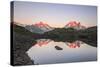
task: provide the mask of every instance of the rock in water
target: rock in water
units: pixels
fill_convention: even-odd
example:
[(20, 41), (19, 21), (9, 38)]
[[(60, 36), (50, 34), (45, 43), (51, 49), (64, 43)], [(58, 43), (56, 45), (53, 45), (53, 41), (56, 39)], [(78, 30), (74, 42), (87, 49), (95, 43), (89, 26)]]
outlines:
[(58, 50), (63, 50), (61, 47), (57, 46), (54, 47)]

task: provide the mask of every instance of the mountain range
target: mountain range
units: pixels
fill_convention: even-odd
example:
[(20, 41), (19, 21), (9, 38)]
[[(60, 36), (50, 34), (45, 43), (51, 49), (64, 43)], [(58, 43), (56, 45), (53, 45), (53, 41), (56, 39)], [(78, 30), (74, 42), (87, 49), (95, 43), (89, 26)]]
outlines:
[[(34, 24), (30, 25), (27, 25), (15, 23), (16, 24), (20, 26), (25, 27), (25, 29), (30, 30), (28, 31), (32, 32), (40, 34), (44, 34), (43, 33), (56, 29), (53, 27), (52, 27), (49, 25), (41, 21)], [(62, 28), (67, 28), (65, 29), (69, 28), (73, 28), (77, 30), (82, 30), (87, 28), (80, 23), (81, 22), (73, 21), (69, 21), (71, 22), (67, 22), (67, 24)]]
[(45, 23), (41, 22), (38, 22), (38, 23), (30, 25), (25, 26), (26, 29), (32, 32), (33, 32), (37, 33), (42, 34), (49, 31), (53, 30), (54, 28)]

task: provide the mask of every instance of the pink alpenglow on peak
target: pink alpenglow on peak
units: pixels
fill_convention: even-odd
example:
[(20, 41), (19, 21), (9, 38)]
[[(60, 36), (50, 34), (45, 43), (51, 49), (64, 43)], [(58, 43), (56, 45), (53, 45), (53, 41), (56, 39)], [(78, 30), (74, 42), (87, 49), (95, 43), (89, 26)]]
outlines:
[(80, 24), (82, 23), (75, 21), (71, 21), (69, 22), (68, 23), (65, 27), (65, 28), (69, 28), (70, 27), (78, 30), (83, 29), (87, 28), (86, 27)]
[(32, 25), (39, 27), (40, 28), (52, 29), (52, 27), (45, 23), (41, 21)]

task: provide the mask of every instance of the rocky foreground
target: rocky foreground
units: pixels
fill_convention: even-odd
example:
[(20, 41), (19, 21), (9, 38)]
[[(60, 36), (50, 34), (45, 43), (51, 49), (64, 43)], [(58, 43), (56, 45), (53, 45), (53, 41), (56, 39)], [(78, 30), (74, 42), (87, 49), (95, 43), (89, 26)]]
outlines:
[[(13, 28), (12, 34), (13, 36), (12, 35), (13, 39), (12, 37), (13, 41), (13, 42), (11, 46), (12, 47), (11, 54), (12, 55), (11, 58), (12, 56), (11, 63), (11, 64), (15, 66), (22, 65), (27, 65), (34, 64), (33, 60), (30, 59), (26, 53), (26, 50), (27, 52), (29, 48), (33, 46), (33, 44), (37, 43), (36, 42), (32, 37), (30, 33), (28, 33), (26, 35), (25, 30), (25, 29), (17, 26)], [(25, 34), (21, 33), (24, 32)], [(23, 30), (22, 31), (22, 29), (23, 29)], [(26, 31), (27, 32), (27, 29)], [(29, 34), (30, 34), (30, 35), (29, 36)]]
[[(34, 64), (31, 59), (30, 59), (26, 53), (26, 52), (29, 48), (33, 46), (32, 43), (34, 42), (32, 40), (28, 40), (29, 38), (27, 36), (27, 39), (25, 35), (25, 37), (20, 35), (21, 34), (15, 34), (17, 33), (13, 34), (14, 35), (13, 44), (13, 59), (14, 57), (13, 61), (14, 63), (12, 64), (17, 65), (23, 65)], [(35, 42), (34, 43), (35, 45)]]

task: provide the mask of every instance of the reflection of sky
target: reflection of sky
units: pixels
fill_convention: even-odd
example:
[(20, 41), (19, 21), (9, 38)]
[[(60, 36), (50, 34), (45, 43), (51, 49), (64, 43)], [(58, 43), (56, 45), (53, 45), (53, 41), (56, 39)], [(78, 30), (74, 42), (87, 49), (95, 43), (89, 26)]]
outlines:
[[(36, 64), (38, 63), (41, 64), (55, 63), (70, 62), (77, 62), (80, 61), (78, 62), (85, 61), (92, 61), (96, 60), (97, 55), (97, 51), (96, 47), (93, 47), (88, 45), (84, 43), (82, 43), (80, 48), (76, 49), (69, 48), (68, 45), (64, 44), (66, 43), (60, 42), (56, 42), (52, 41), (50, 42), (46, 45), (44, 45), (41, 47), (38, 45), (36, 45), (30, 48), (27, 52), (30, 58), (33, 59)], [(60, 47), (64, 49), (62, 50), (57, 50), (56, 51), (55, 46), (59, 46)]]
[(66, 22), (73, 20), (79, 21), (82, 22), (80, 23), (84, 25), (91, 26), (96, 25), (97, 19), (97, 10), (96, 6), (87, 6), (75, 5), (71, 5), (59, 4), (61, 5), (57, 4), (42, 3), (26, 2), (15, 1), (14, 4), (14, 21), (19, 22), (25, 24), (34, 24), (36, 22), (42, 21), (49, 24), (49, 25), (57, 27), (62, 27), (66, 24), (68, 23)]

